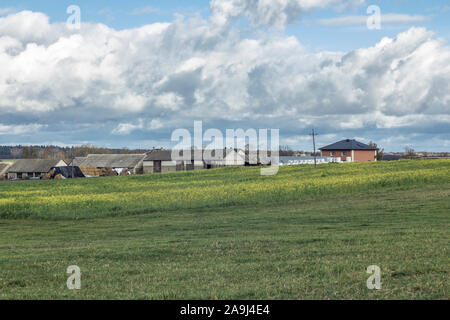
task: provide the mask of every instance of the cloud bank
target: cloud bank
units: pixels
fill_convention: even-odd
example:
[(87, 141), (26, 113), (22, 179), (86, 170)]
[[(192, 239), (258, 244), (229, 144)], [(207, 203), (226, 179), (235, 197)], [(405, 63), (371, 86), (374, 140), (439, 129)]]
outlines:
[[(279, 128), (286, 141), (314, 125), (326, 134), (342, 137), (366, 137), (380, 140), (390, 136), (407, 136), (414, 132), (419, 138), (436, 139), (442, 144), (448, 143), (448, 129), (450, 122), (450, 49), (446, 43), (424, 28), (412, 28), (392, 38), (384, 38), (374, 46), (349, 52), (308, 52), (296, 38), (278, 33), (264, 33), (252, 39), (241, 36), (238, 30), (230, 26), (224, 27), (234, 17), (245, 15), (256, 25), (282, 25), (298, 18), (304, 12), (325, 6), (354, 5), (361, 1), (308, 1), (298, 0), (256, 1), (254, 10), (247, 4), (252, 1), (218, 0), (211, 2), (212, 14), (209, 19), (177, 17), (172, 23), (157, 23), (119, 31), (102, 24), (83, 23), (80, 31), (70, 31), (61, 23), (51, 23), (46, 15), (38, 12), (24, 11), (0, 18), (0, 106), (2, 143), (7, 143), (4, 132), (14, 126), (37, 126), (32, 130), (41, 130), (43, 139), (51, 140), (56, 133), (59, 140), (73, 143), (80, 141), (130, 143), (130, 139), (140, 140), (140, 145), (147, 140), (168, 141), (172, 129), (182, 127), (191, 128), (194, 120), (203, 120), (206, 125), (221, 128)], [(11, 136), (22, 132), (12, 129)]]

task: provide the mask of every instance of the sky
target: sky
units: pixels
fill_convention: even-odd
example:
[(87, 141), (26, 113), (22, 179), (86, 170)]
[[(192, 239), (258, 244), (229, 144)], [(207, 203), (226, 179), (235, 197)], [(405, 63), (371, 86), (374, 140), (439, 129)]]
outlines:
[[(171, 135), (175, 129), (185, 128), (193, 132), (194, 121), (203, 121), (203, 129), (215, 128), (225, 133), (225, 129), (280, 129), (280, 144), (303, 150), (312, 149), (310, 133), (313, 127), (318, 132), (317, 145), (322, 146), (343, 139), (352, 138), (365, 142), (374, 141), (386, 151), (403, 151), (407, 146), (422, 151), (450, 151), (450, 5), (447, 1), (401, 0), (392, 1), (338, 0), (239, 0), (185, 1), (177, 0), (155, 1), (131, 0), (127, 1), (45, 0), (40, 1), (0, 0), (0, 145), (53, 144), (67, 146), (87, 143), (114, 148), (133, 148), (172, 147)], [(67, 9), (74, 5), (80, 9), (80, 25), (77, 29), (75, 12)], [(377, 11), (381, 18), (377, 26)]]

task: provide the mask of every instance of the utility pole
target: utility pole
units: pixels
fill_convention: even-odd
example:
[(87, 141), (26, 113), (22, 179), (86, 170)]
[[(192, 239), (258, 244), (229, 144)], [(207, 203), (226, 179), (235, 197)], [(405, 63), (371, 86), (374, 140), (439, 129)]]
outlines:
[(74, 159), (73, 157), (72, 161), (71, 165), (72, 164), (71, 168), (72, 172), (71, 178), (73, 179), (74, 177)]
[(312, 130), (312, 134), (311, 134), (313, 139), (313, 143), (314, 157), (314, 166), (316, 169), (317, 164), (316, 157), (316, 151), (315, 140), (315, 136), (317, 135), (314, 130), (314, 127)]

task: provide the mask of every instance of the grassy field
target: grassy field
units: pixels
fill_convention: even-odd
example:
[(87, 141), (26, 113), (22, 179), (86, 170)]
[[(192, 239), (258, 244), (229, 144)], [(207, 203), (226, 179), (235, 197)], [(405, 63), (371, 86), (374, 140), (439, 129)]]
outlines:
[[(326, 165), (316, 170), (309, 166), (282, 168), (276, 177), (260, 177), (257, 168), (239, 168), (161, 175), (77, 180), (9, 183), (0, 184), (0, 273), (0, 299), (25, 298), (88, 299), (395, 299), (450, 299), (449, 272), (450, 181), (448, 160), (429, 160), (362, 164)], [(82, 289), (73, 291), (66, 288), (66, 267), (77, 264), (82, 270)], [(381, 267), (382, 290), (368, 290), (366, 286), (366, 267), (374, 264)], [(113, 204), (105, 200), (108, 194), (116, 200)], [(57, 199), (64, 196), (69, 197), (60, 204)], [(156, 203), (165, 193), (167, 200)], [(207, 190), (212, 190), (206, 197), (202, 194)]]
[(304, 199), (382, 190), (398, 190), (422, 185), (449, 183), (450, 160), (415, 160), (409, 161), (369, 163), (335, 164), (319, 165), (316, 171), (309, 165), (281, 167), (279, 173), (273, 176), (261, 176), (259, 168), (242, 167), (213, 170), (202, 170), (159, 175), (139, 175), (128, 177), (116, 177), (54, 181), (25, 181), (0, 183), (0, 218), (78, 219), (111, 216), (137, 214), (160, 211), (203, 208), (212, 208), (241, 205), (255, 205), (273, 203), (282, 203)]

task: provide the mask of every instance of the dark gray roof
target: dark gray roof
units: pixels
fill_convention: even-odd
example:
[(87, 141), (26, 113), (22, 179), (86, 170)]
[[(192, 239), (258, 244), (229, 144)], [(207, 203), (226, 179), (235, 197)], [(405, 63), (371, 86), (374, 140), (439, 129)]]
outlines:
[(370, 146), (352, 139), (346, 139), (340, 141), (321, 148), (318, 149), (320, 150), (376, 150), (376, 148)]
[(8, 172), (15, 173), (33, 172), (34, 173), (45, 173), (50, 171), (52, 167), (54, 167), (62, 160), (42, 159), (18, 159), (8, 170)]
[(154, 150), (143, 160), (148, 161), (171, 161), (171, 150)]
[(114, 168), (134, 168), (147, 156), (144, 154), (90, 154), (86, 157), (75, 158), (73, 162), (73, 166), (105, 168), (107, 167)]

